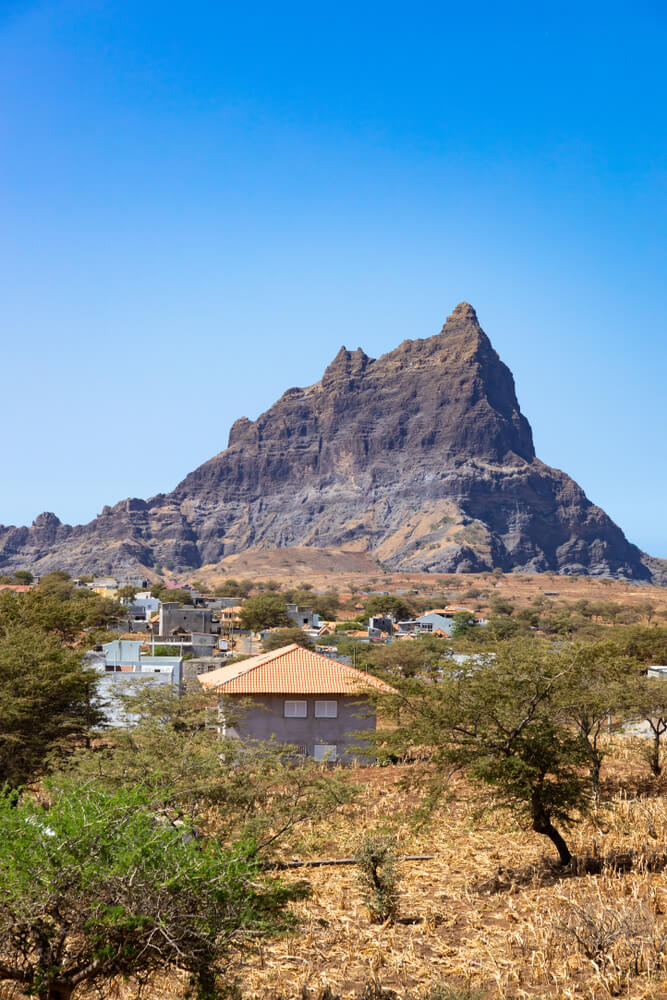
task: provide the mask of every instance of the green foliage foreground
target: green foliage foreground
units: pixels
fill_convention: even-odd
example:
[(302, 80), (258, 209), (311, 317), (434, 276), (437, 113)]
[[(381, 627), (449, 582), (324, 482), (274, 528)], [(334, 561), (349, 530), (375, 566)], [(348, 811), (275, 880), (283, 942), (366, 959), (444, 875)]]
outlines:
[(190, 825), (155, 807), (152, 797), (142, 785), (110, 791), (70, 782), (51, 788), (49, 809), (29, 798), (6, 792), (0, 796), (0, 930), (0, 977), (20, 984), (26, 994), (52, 1000), (66, 1000), (81, 983), (97, 983), (116, 975), (146, 976), (157, 971), (177, 968), (190, 974), (195, 997), (212, 999), (220, 995), (216, 985), (230, 947), (247, 937), (280, 932), (293, 924), (287, 903), (304, 895), (303, 885), (287, 886), (266, 876), (250, 842), (221, 848), (214, 839), (199, 840)]

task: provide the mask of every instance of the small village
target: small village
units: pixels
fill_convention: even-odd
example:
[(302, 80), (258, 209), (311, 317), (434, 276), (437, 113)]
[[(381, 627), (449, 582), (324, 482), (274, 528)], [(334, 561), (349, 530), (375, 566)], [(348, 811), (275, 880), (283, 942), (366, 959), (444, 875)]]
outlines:
[[(363, 723), (355, 710), (363, 684), (377, 685), (375, 678), (356, 669), (357, 655), (361, 662), (364, 646), (410, 642), (422, 636), (448, 640), (461, 628), (484, 627), (489, 621), (471, 608), (455, 603), (403, 620), (388, 610), (402, 600), (388, 593), (348, 596), (348, 614), (357, 614), (357, 619), (323, 620), (312, 605), (282, 602), (278, 592), (269, 590), (269, 606), (258, 612), (267, 622), (282, 620), (282, 626), (261, 627), (261, 621), (250, 622), (244, 598), (204, 594), (191, 585), (150, 587), (150, 580), (136, 577), (94, 577), (89, 580), (74, 579), (73, 585), (120, 604), (117, 619), (109, 621), (109, 629), (119, 635), (86, 653), (86, 664), (100, 673), (100, 687), (109, 724), (120, 725), (129, 721), (123, 707), (124, 696), (138, 685), (161, 688), (178, 696), (198, 683), (205, 691), (215, 691), (225, 699), (239, 695), (259, 701), (257, 711), (247, 711), (232, 733), (253, 739), (274, 740), (296, 747), (301, 754), (331, 763), (367, 757), (358, 746), (361, 729), (375, 726), (375, 711), (369, 706)], [(386, 612), (369, 615), (366, 628), (360, 627), (366, 601), (379, 608), (387, 597)], [(32, 585), (4, 584), (0, 588), (16, 593), (27, 593)], [(290, 640), (283, 646), (275, 649), (275, 641)]]

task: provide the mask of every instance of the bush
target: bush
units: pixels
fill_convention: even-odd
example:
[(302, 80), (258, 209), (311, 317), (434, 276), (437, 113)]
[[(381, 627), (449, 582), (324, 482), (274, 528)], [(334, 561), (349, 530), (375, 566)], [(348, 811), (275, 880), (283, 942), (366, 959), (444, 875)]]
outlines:
[(355, 857), (360, 870), (360, 878), (365, 900), (373, 920), (379, 923), (394, 919), (398, 911), (398, 875), (396, 865), (395, 843), (393, 838), (371, 832), (364, 836)]
[(295, 644), (311, 650), (315, 649), (315, 644), (312, 640), (304, 631), (297, 627), (291, 628), (280, 629), (274, 632), (267, 632), (262, 639), (262, 647), (264, 651), (268, 652), (291, 644)]

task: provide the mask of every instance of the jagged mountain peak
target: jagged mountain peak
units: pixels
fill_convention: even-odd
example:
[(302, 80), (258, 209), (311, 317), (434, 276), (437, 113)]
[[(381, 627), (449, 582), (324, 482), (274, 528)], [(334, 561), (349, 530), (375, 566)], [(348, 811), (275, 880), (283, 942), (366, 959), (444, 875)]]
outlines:
[(341, 348), (315, 385), (289, 389), (255, 421), (242, 417), (231, 426), (228, 448), (193, 471), (172, 491), (145, 502), (134, 499), (109, 507), (90, 524), (72, 528), (42, 514), (31, 528), (0, 528), (0, 568), (66, 568), (77, 572), (104, 571), (158, 563), (175, 569), (209, 564), (244, 550), (308, 546), (367, 552), (388, 568), (448, 572), (493, 568), (620, 575), (638, 579), (657, 578), (666, 572), (659, 562), (644, 556), (570, 478), (536, 459), (530, 427), (518, 404), (512, 373), (495, 351), (469, 302), (456, 305), (438, 335), (407, 341), (375, 360), (360, 349)]
[(478, 323), (476, 311), (472, 305), (465, 301), (461, 301), (452, 311), (447, 320), (462, 320), (471, 321)]
[(343, 345), (325, 371), (321, 381), (323, 385), (334, 379), (342, 377), (352, 377), (362, 375), (373, 361), (359, 346), (355, 351), (350, 351)]

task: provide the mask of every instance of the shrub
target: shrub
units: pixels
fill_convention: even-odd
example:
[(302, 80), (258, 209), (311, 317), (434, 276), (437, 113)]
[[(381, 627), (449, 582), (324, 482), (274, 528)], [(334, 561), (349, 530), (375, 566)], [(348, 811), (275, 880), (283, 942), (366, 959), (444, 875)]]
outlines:
[(360, 878), (365, 900), (373, 920), (379, 923), (395, 919), (398, 909), (398, 875), (396, 865), (395, 843), (393, 838), (370, 832), (364, 836), (355, 857), (360, 870)]

